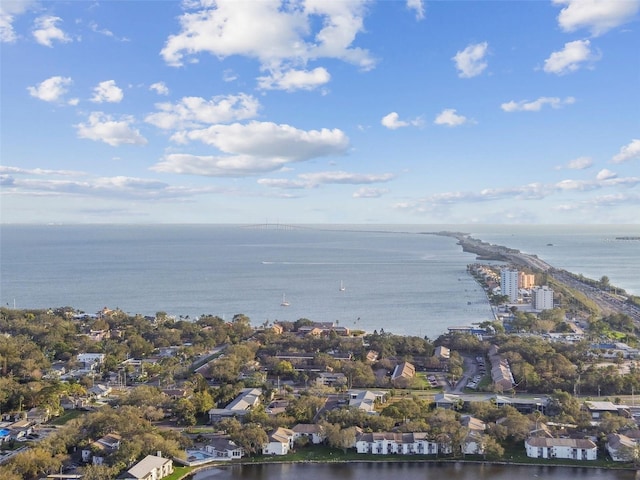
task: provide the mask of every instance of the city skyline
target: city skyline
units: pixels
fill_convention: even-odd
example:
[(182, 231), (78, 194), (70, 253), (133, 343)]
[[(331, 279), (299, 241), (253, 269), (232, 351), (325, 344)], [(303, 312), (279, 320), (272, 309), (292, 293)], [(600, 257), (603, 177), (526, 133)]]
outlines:
[(80, 2), (3, 0), (0, 6), (1, 97), (0, 223), (217, 223), (556, 224), (638, 223), (640, 200), (640, 57), (638, 53), (640, 0), (562, 0), (511, 2), (419, 1), (220, 1)]

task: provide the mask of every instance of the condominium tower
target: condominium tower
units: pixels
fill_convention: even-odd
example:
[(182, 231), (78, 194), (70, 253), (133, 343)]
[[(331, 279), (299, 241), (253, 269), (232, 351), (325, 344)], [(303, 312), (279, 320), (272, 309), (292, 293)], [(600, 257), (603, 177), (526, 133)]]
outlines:
[(511, 303), (518, 303), (519, 285), (519, 273), (517, 270), (503, 269), (501, 271), (501, 291), (502, 295), (508, 296)]

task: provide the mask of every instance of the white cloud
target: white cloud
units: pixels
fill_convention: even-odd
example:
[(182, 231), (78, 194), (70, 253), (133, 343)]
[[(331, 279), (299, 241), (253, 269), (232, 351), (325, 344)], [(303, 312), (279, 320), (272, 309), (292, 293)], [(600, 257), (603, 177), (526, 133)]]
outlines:
[(238, 75), (231, 69), (225, 69), (223, 73), (223, 81), (227, 82), (231, 82), (236, 80), (238, 79)]
[(349, 140), (341, 130), (335, 129), (331, 130), (327, 129), (305, 131), (286, 125), (280, 125), (268, 122), (254, 122), (247, 124), (216, 125), (203, 129), (180, 133), (178, 137), (184, 141), (196, 140), (215, 147), (226, 155), (201, 156), (186, 154), (171, 154), (151, 168), (156, 171), (213, 176), (247, 176), (277, 170), (293, 162), (300, 162), (323, 156), (345, 154), (349, 145)]
[(543, 68), (545, 72), (561, 75), (572, 72), (577, 71), (583, 63), (587, 62), (592, 63), (599, 60), (599, 56), (592, 53), (590, 49), (590, 40), (576, 40), (565, 44), (563, 50), (551, 54), (549, 58), (545, 60)]
[(640, 159), (640, 139), (633, 139), (630, 143), (622, 147), (621, 148), (618, 154), (617, 154), (612, 158), (611, 162), (617, 164), (624, 163), (636, 159)]
[(574, 97), (567, 97), (564, 99), (557, 97), (541, 97), (533, 101), (522, 100), (517, 102), (513, 101), (501, 104), (501, 109), (507, 112), (526, 111), (540, 111), (544, 105), (549, 105), (555, 109), (560, 108), (565, 105), (570, 105), (576, 102)]
[(603, 169), (598, 172), (596, 176), (596, 180), (606, 180), (610, 179), (618, 177), (617, 176), (617, 174), (607, 169)]
[(165, 96), (169, 94), (169, 90), (165, 83), (163, 82), (157, 82), (150, 85), (149, 90), (155, 91), (158, 95), (165, 95)]
[(25, 13), (34, 2), (33, 0), (2, 0), (0, 3), (0, 42), (11, 43), (17, 41), (17, 36), (13, 28), (13, 24), (15, 17), (24, 13)]
[(640, 184), (640, 177), (627, 177), (621, 178), (607, 170), (601, 170), (594, 180), (580, 180), (568, 179), (550, 184), (545, 184), (536, 182), (518, 186), (498, 188), (486, 188), (476, 192), (446, 192), (434, 194), (418, 199), (404, 201), (396, 204), (394, 208), (422, 215), (426, 212), (432, 212), (444, 207), (458, 204), (467, 205), (500, 200), (537, 200), (556, 195), (571, 193), (589, 192), (609, 188), (632, 188)]
[(375, 62), (367, 50), (353, 46), (356, 36), (364, 29), (363, 22), (366, 0), (348, 1), (309, 1), (304, 3), (275, 1), (243, 2), (232, 0), (220, 0), (214, 3), (204, 0), (199, 2), (200, 10), (185, 13), (180, 17), (181, 31), (167, 39), (161, 55), (168, 64), (174, 66), (183, 66), (185, 56), (196, 55), (203, 52), (211, 54), (221, 59), (233, 55), (241, 55), (257, 59), (265, 72), (287, 71), (296, 66), (304, 66), (308, 61), (324, 58), (337, 59), (354, 64), (363, 69), (373, 68)]
[(391, 112), (382, 118), (381, 123), (384, 126), (392, 130), (408, 126), (409, 124), (408, 122), (399, 120), (399, 116), (397, 112)]
[(272, 188), (287, 189), (302, 189), (309, 188), (308, 182), (300, 180), (292, 179), (282, 179), (262, 178), (257, 180), (257, 183), (260, 185)]
[(481, 43), (468, 45), (464, 50), (458, 51), (452, 59), (454, 62), (458, 71), (458, 76), (462, 78), (471, 78), (479, 75), (485, 70), (488, 65), (485, 59), (488, 52), (488, 42), (483, 42)]
[(115, 80), (108, 80), (99, 83), (94, 89), (94, 95), (91, 100), (92, 102), (97, 103), (102, 103), (106, 102), (111, 103), (119, 103), (123, 98), (123, 91), (116, 84)]
[(392, 112), (384, 116), (381, 120), (381, 124), (387, 128), (393, 130), (404, 127), (411, 126), (421, 126), (423, 122), (420, 117), (410, 120), (406, 121), (404, 120), (400, 120), (397, 112)]
[(389, 173), (381, 174), (362, 174), (339, 171), (330, 171), (328, 172), (321, 172), (301, 174), (297, 177), (307, 182), (310, 185), (314, 186), (322, 184), (369, 184), (374, 183), (387, 182), (395, 178), (395, 175)]
[(202, 156), (189, 154), (178, 153), (166, 155), (159, 163), (151, 167), (151, 170), (166, 173), (182, 174), (217, 177), (244, 177), (273, 171), (283, 167), (286, 163), (285, 159), (273, 157), (262, 157), (247, 155), (219, 156)]
[(90, 22), (89, 25), (90, 29), (94, 32), (114, 39), (121, 42), (128, 42), (129, 40), (128, 38), (124, 37), (120, 38), (116, 36), (113, 32), (108, 29), (104, 28), (100, 28), (95, 22)]
[(64, 31), (57, 27), (57, 23), (62, 21), (61, 18), (53, 16), (42, 16), (35, 19), (34, 26), (33, 35), (39, 44), (49, 47), (53, 46), (53, 41), (58, 41), (62, 43), (66, 43), (71, 42), (71, 39)]
[(341, 184), (354, 185), (378, 183), (391, 181), (396, 176), (390, 173), (380, 174), (363, 174), (340, 171), (327, 171), (325, 172), (319, 172), (302, 174), (298, 175), (296, 179), (272, 179), (264, 178), (258, 180), (258, 184), (272, 188), (289, 189), (307, 189), (316, 188), (321, 185), (332, 184)]
[(101, 141), (113, 146), (117, 146), (125, 144), (136, 145), (143, 145), (147, 144), (147, 140), (140, 133), (137, 129), (131, 128), (134, 121), (133, 117), (125, 116), (118, 120), (113, 120), (111, 116), (107, 115), (102, 112), (92, 112), (89, 117), (88, 123), (82, 123), (75, 125), (77, 132), (79, 138), (84, 138), (96, 141)]
[(440, 125), (445, 125), (450, 127), (459, 126), (469, 122), (469, 120), (464, 116), (456, 114), (456, 109), (445, 109), (440, 113), (438, 114), (434, 121), (435, 124)]
[(425, 15), (425, 9), (424, 5), (423, 0), (407, 0), (407, 7), (411, 10), (415, 10), (416, 14), (416, 20), (420, 20), (424, 19)]
[(561, 11), (558, 16), (558, 22), (563, 31), (572, 32), (581, 28), (588, 28), (595, 37), (608, 31), (633, 19), (640, 8), (640, 1), (636, 0), (552, 0), (555, 5), (567, 5)]
[(0, 166), (0, 174), (28, 175), (39, 175), (37, 176), (45, 175), (68, 176), (74, 176), (83, 175), (83, 173), (78, 171), (66, 170), (56, 170), (36, 168), (32, 169), (27, 169), (19, 167), (5, 166)]
[(336, 155), (345, 153), (349, 145), (348, 137), (339, 129), (301, 130), (288, 125), (253, 121), (247, 124), (214, 125), (209, 128), (189, 131), (184, 134), (184, 139), (200, 141), (205, 144), (214, 146), (225, 153), (277, 158), (281, 158), (285, 161), (302, 161), (317, 157), (329, 155)]
[(30, 95), (41, 100), (49, 102), (57, 102), (61, 101), (63, 96), (67, 93), (69, 87), (72, 83), (72, 79), (69, 77), (54, 76), (45, 80), (36, 86), (32, 86), (26, 87), (30, 94)]
[(593, 165), (593, 160), (589, 157), (580, 157), (571, 161), (567, 164), (567, 168), (571, 169), (580, 170), (587, 169)]
[(366, 187), (362, 187), (354, 192), (352, 196), (354, 198), (378, 198), (388, 193), (390, 191), (387, 189), (374, 188)]
[(160, 111), (147, 115), (145, 121), (163, 129), (170, 129), (200, 127), (204, 125), (223, 123), (254, 118), (257, 114), (261, 104), (253, 96), (241, 93), (237, 95), (219, 96), (214, 97), (210, 100), (206, 100), (200, 97), (184, 97), (177, 104), (167, 103), (160, 103), (155, 106)]
[(259, 88), (267, 90), (284, 90), (288, 91), (303, 90), (312, 90), (329, 82), (331, 77), (328, 71), (322, 67), (318, 67), (310, 71), (291, 69), (285, 72), (277, 71), (272, 72), (267, 76), (262, 76), (257, 78)]

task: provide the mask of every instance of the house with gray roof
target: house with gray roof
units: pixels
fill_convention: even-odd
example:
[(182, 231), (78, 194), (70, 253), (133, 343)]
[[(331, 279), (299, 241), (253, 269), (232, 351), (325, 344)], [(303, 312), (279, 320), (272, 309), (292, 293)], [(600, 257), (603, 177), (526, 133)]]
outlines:
[(173, 473), (173, 462), (170, 458), (165, 458), (159, 455), (149, 455), (136, 464), (119, 477), (122, 480), (160, 480)]

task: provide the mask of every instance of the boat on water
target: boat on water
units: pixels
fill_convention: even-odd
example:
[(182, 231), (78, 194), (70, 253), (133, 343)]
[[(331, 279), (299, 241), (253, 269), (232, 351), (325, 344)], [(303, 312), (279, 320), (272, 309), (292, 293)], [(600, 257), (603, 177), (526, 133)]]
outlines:
[(284, 293), (283, 294), (282, 299), (281, 306), (285, 307), (290, 306), (290, 304), (286, 299), (286, 297)]
[(341, 279), (339, 290), (341, 291), (345, 291), (346, 289), (344, 285), (342, 280)]

